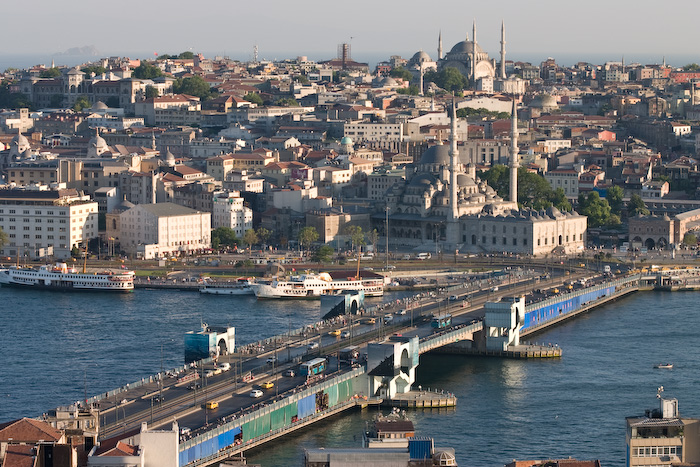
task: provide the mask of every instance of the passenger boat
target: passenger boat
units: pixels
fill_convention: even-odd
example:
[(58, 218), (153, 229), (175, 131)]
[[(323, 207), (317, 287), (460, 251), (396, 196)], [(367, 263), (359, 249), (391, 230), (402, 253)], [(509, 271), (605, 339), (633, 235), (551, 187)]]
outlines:
[(354, 278), (334, 279), (327, 273), (316, 274), (310, 274), (293, 276), (286, 280), (257, 281), (251, 286), (258, 299), (320, 299), (321, 295), (332, 294), (344, 290), (350, 291), (355, 290), (364, 291), (365, 296), (382, 296), (384, 292), (384, 282), (382, 278), (376, 278), (358, 279)]
[(254, 293), (252, 287), (253, 281), (248, 278), (240, 278), (234, 282), (204, 282), (203, 286), (199, 289), (200, 293), (223, 295), (251, 295)]
[(673, 364), (671, 363), (662, 363), (655, 365), (654, 368), (661, 369), (671, 369), (673, 368)]
[(14, 266), (4, 269), (0, 269), (0, 285), (5, 286), (30, 287), (38, 289), (44, 289), (66, 291), (100, 291), (129, 292), (133, 291), (135, 273), (131, 271), (80, 272), (64, 263), (59, 262), (54, 265), (43, 265), (38, 268), (30, 268)]

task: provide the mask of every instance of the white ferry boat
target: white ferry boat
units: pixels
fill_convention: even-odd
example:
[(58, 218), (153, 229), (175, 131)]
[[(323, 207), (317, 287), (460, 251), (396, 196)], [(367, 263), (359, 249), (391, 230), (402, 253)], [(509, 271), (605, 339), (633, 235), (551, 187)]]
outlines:
[(250, 295), (254, 294), (252, 286), (253, 282), (247, 278), (241, 278), (234, 282), (205, 282), (200, 289), (200, 293), (222, 295)]
[(131, 271), (109, 271), (89, 273), (85, 272), (79, 272), (74, 268), (69, 268), (66, 263), (57, 263), (53, 265), (43, 265), (38, 268), (25, 268), (14, 266), (4, 269), (0, 269), (0, 285), (5, 286), (30, 287), (43, 289), (73, 291), (102, 291), (129, 292), (133, 291), (135, 273)]
[(360, 290), (365, 292), (365, 296), (382, 296), (384, 292), (384, 279), (380, 278), (360, 278), (359, 280), (354, 278), (334, 279), (327, 273), (292, 276), (287, 280), (258, 281), (251, 286), (258, 299), (281, 299), (285, 298), (300, 299), (319, 299), (321, 295), (337, 293), (344, 290)]

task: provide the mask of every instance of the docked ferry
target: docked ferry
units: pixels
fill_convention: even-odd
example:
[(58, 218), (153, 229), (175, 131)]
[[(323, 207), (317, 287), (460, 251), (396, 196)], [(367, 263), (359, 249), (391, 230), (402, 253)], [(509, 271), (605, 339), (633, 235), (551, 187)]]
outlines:
[(26, 268), (14, 266), (4, 269), (0, 269), (0, 285), (5, 286), (30, 287), (42, 289), (69, 291), (100, 291), (129, 292), (133, 291), (135, 273), (131, 271), (108, 271), (88, 273), (84, 272), (79, 272), (74, 268), (69, 268), (66, 263), (57, 263), (53, 265), (43, 265), (38, 268)]
[(364, 291), (365, 296), (382, 296), (384, 292), (384, 281), (381, 276), (369, 278), (362, 277), (358, 279), (350, 277), (334, 278), (328, 273), (319, 273), (293, 276), (286, 280), (258, 281), (250, 286), (258, 299), (319, 299), (321, 295), (337, 293), (344, 290), (351, 291)]
[(253, 281), (247, 278), (241, 278), (234, 282), (205, 282), (200, 289), (200, 293), (220, 295), (251, 295), (254, 293), (252, 287)]

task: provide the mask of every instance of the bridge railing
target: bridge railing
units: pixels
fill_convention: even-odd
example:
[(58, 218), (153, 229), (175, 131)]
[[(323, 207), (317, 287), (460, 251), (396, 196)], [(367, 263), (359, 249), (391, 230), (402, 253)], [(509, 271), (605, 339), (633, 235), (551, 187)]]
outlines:
[(419, 354), (438, 347), (456, 342), (460, 337), (483, 329), (483, 321), (477, 321), (475, 323), (460, 325), (441, 332), (435, 333), (420, 339), (419, 344)]

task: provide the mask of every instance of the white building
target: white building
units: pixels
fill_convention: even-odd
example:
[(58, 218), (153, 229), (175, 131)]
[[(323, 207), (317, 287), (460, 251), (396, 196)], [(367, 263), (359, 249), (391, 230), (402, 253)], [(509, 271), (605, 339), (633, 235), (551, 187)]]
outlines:
[(553, 190), (557, 190), (558, 188), (562, 188), (567, 198), (572, 199), (578, 198), (579, 190), (579, 177), (581, 172), (571, 168), (562, 168), (549, 171), (545, 174), (545, 178), (550, 184)]
[(211, 213), (198, 211), (172, 203), (139, 204), (119, 215), (119, 236), (121, 248), (128, 254), (148, 259), (164, 256), (174, 256), (211, 248)]
[(150, 98), (134, 104), (136, 117), (144, 117), (145, 121), (147, 125), (177, 126), (184, 125), (198, 124), (200, 120), (201, 108), (201, 103), (199, 98), (190, 96), (180, 95), (169, 96)]
[(98, 237), (98, 203), (90, 200), (89, 196), (81, 195), (74, 189), (46, 190), (10, 190), (0, 190), (0, 228), (8, 234), (8, 242), (0, 251), (2, 255), (8, 257), (25, 256), (36, 258), (51, 256), (62, 259), (69, 258), (73, 247), (83, 245), (89, 240)]
[(227, 227), (233, 229), (237, 237), (241, 238), (246, 231), (253, 228), (253, 215), (252, 210), (244, 205), (244, 201), (239, 192), (215, 192), (213, 198), (212, 229), (220, 227)]

